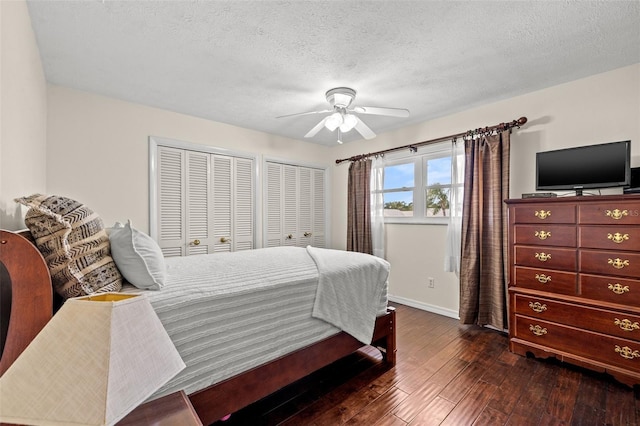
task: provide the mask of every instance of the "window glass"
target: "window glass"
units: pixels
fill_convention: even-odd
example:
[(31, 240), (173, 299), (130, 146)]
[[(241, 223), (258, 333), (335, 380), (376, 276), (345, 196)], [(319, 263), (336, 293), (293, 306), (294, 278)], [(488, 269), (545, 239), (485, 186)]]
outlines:
[(426, 183), (427, 186), (447, 184), (451, 184), (451, 159), (450, 155), (445, 157), (435, 158), (431, 159), (427, 158)]
[(384, 172), (384, 189), (411, 188), (415, 187), (415, 171), (414, 162), (399, 164), (385, 167)]
[(415, 163), (415, 161), (407, 162), (386, 166), (384, 170), (384, 182), (383, 186), (384, 208), (384, 217), (413, 217), (414, 213), (414, 196), (416, 172)]
[(434, 158), (425, 157), (425, 175), (426, 173), (425, 186), (426, 193), (425, 200), (425, 212), (427, 217), (449, 217), (449, 205), (451, 185), (451, 156), (442, 156)]
[(384, 192), (384, 217), (413, 217), (413, 191), (389, 192)]

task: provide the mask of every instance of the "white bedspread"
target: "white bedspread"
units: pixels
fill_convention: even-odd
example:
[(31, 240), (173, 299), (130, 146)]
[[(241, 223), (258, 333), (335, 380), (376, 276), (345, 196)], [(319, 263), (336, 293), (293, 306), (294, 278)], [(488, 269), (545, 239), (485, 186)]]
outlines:
[[(240, 252), (167, 258), (167, 282), (161, 290), (145, 292), (187, 367), (153, 395), (152, 399), (180, 390), (191, 393), (338, 333), (339, 329), (330, 323), (312, 316), (319, 282), (318, 267), (305, 248), (279, 247)], [(377, 304), (370, 306), (378, 314), (384, 313), (386, 308), (386, 282), (379, 284), (385, 289)], [(132, 286), (128, 286), (123, 291), (142, 292)], [(339, 257), (339, 253), (351, 257), (352, 253), (337, 252), (331, 254)], [(355, 313), (362, 309), (348, 306)], [(375, 321), (375, 315), (370, 319), (372, 328)], [(341, 320), (335, 324), (354, 322)]]
[(386, 307), (387, 297), (387, 287), (389, 272), (389, 263), (380, 258), (360, 253), (325, 249), (308, 246), (307, 250), (315, 262), (319, 272), (318, 287), (313, 309), (313, 316), (331, 323), (366, 344), (371, 344), (376, 317), (380, 314), (379, 307), (382, 303)]

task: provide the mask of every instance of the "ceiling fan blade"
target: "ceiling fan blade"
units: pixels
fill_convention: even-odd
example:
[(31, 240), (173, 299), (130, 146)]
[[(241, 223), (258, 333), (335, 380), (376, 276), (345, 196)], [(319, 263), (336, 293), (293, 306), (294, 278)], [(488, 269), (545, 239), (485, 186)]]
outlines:
[(326, 121), (328, 117), (325, 117), (304, 136), (306, 138), (310, 138), (314, 136), (324, 127), (325, 121)]
[(291, 114), (278, 116), (276, 117), (277, 119), (290, 117), (307, 115), (316, 114), (326, 113), (333, 112), (333, 110), (322, 110), (320, 111), (313, 111), (298, 113)]
[(408, 109), (394, 108), (372, 107), (356, 107), (352, 110), (357, 113), (379, 115), (398, 117), (408, 117), (410, 113)]
[(357, 121), (354, 127), (356, 131), (357, 131), (366, 139), (370, 139), (375, 138), (376, 134), (361, 120), (357, 117), (356, 116)]

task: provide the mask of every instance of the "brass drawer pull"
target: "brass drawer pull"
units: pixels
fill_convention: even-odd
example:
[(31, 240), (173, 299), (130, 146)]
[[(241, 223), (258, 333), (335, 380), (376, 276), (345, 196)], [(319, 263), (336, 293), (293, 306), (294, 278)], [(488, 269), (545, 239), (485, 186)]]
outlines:
[(193, 245), (197, 246), (200, 245), (201, 241), (197, 239), (193, 241)]
[(534, 311), (538, 313), (541, 313), (547, 310), (547, 305), (545, 304), (540, 304), (542, 303), (535, 301), (537, 302), (529, 302), (529, 307)]
[(551, 259), (551, 254), (547, 254), (543, 252), (539, 253), (538, 254), (536, 251), (535, 256), (538, 260), (542, 262), (546, 262), (547, 260)]
[(220, 240), (221, 243), (225, 243), (233, 241), (229, 238), (225, 237), (221, 237)]
[(614, 323), (616, 325), (622, 330), (632, 332), (632, 331), (640, 329), (640, 324), (637, 322), (633, 322), (633, 324), (630, 320), (626, 319), (620, 320), (617, 318), (615, 318)]
[(535, 277), (536, 280), (543, 284), (547, 283), (551, 281), (551, 276), (547, 276), (544, 274), (536, 274)]
[(535, 211), (534, 215), (540, 219), (543, 220), (550, 216), (551, 216), (551, 211), (539, 210), (541, 211)]
[(291, 238), (292, 240), (293, 236), (292, 234), (288, 234), (286, 237), (286, 239), (290, 240)]
[(617, 244), (619, 244), (627, 240), (629, 240), (629, 234), (622, 234), (618, 233), (612, 234), (608, 233), (607, 238)]
[(614, 209), (613, 211), (609, 210), (605, 210), (605, 212), (606, 216), (610, 217), (615, 220), (618, 220), (628, 215), (628, 210), (624, 210)]
[(621, 347), (617, 345), (615, 345), (615, 352), (620, 354), (620, 356), (624, 358), (629, 359), (639, 358), (640, 356), (640, 352), (637, 350), (633, 350), (627, 346)]
[(613, 266), (614, 268), (618, 269), (622, 269), (625, 267), (630, 265), (629, 260), (621, 260), (620, 258), (616, 258), (615, 260), (611, 259), (608, 259), (608, 264)]
[(547, 329), (542, 327), (538, 325), (530, 325), (529, 329), (534, 335), (539, 336), (543, 336), (543, 335), (547, 334)]
[(534, 235), (534, 236), (539, 238), (541, 240), (545, 240), (550, 237), (551, 237), (551, 231), (547, 232), (543, 230), (539, 231), (536, 231)]
[(621, 284), (617, 283), (614, 285), (610, 283), (608, 285), (608, 289), (615, 293), (620, 295), (630, 291), (629, 286), (622, 286)]

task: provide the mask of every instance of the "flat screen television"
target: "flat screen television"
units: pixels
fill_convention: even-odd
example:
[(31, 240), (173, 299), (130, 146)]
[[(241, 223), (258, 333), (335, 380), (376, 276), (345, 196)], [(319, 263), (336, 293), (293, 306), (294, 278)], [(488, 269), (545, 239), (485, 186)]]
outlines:
[(630, 140), (609, 143), (592, 145), (536, 153), (536, 189), (553, 191), (562, 190), (575, 190), (577, 195), (582, 195), (583, 189), (604, 188), (627, 186), (630, 184)]

